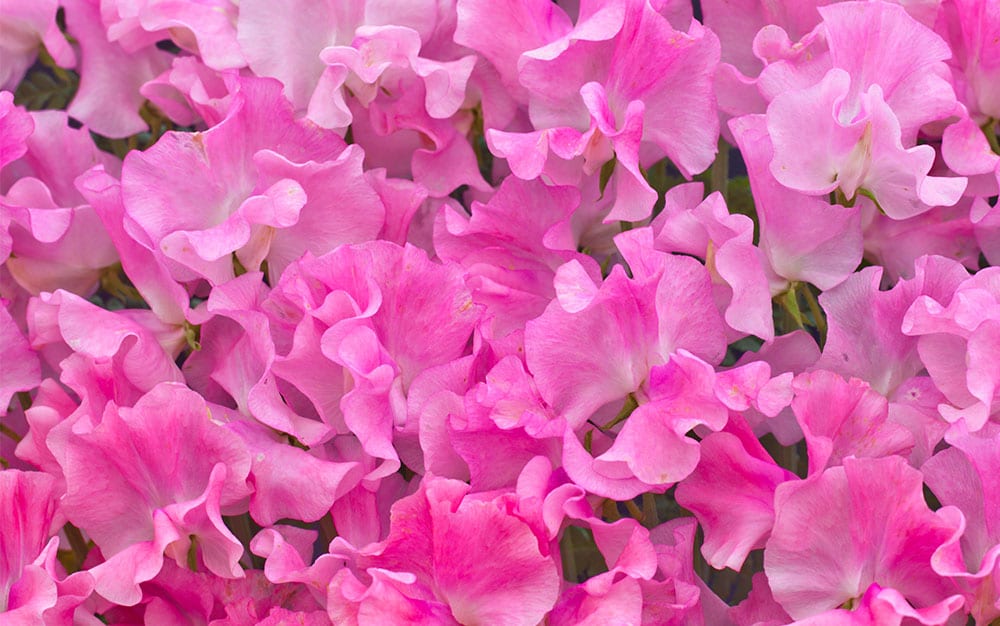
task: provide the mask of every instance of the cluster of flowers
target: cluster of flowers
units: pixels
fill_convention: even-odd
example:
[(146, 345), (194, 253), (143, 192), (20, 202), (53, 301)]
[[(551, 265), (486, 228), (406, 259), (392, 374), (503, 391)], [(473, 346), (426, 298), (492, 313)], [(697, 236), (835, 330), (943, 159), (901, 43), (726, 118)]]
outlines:
[[(0, 294), (0, 439), (0, 618), (7, 626), (74, 624), (431, 624), (984, 625), (1000, 618), (1000, 268), (1000, 146), (1000, 4), (993, 0), (702, 0), (348, 0), (5, 0), (0, 7)], [(64, 107), (19, 106), (39, 93), (38, 73), (53, 84), (71, 79), (75, 91)]]

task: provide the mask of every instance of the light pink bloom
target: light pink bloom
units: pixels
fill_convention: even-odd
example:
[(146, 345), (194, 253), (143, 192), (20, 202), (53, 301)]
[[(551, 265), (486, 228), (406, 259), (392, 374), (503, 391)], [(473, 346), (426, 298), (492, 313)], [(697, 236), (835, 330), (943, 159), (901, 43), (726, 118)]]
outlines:
[[(49, 366), (59, 372), (59, 379), (77, 394), (81, 401), (81, 413), (86, 415), (89, 421), (98, 422), (106, 402), (113, 401), (120, 406), (130, 406), (146, 393), (162, 382), (182, 382), (183, 376), (174, 361), (174, 353), (166, 351), (162, 342), (173, 348), (184, 339), (176, 327), (166, 328), (149, 310), (108, 311), (64, 290), (50, 294), (46, 292), (31, 301), (28, 309), (29, 337), (32, 347), (39, 351)], [(160, 330), (167, 331), (158, 336)]]
[(793, 618), (804, 619), (837, 607), (848, 601), (860, 600), (872, 584), (895, 590), (908, 610), (926, 608), (943, 602), (954, 610), (953, 587), (931, 569), (931, 555), (956, 532), (956, 523), (945, 511), (932, 512), (924, 502), (922, 476), (897, 455), (878, 459), (845, 458), (843, 466), (832, 467), (806, 481), (791, 481), (778, 486), (775, 495), (775, 523), (765, 549), (765, 569), (774, 597)]
[[(896, 2), (843, 2), (819, 8), (833, 66), (843, 68), (851, 77), (851, 88), (839, 111), (844, 121), (858, 112), (860, 94), (870, 92), (873, 85), (880, 86), (886, 102), (901, 126), (903, 142), (907, 146), (912, 145), (918, 129), (926, 123), (944, 118), (956, 112), (954, 93), (947, 81), (947, 73), (943, 63), (951, 54), (948, 44), (908, 12), (918, 13), (919, 2), (901, 1)], [(859, 46), (858, 41), (871, 41), (874, 45)]]
[(986, 268), (963, 282), (952, 294), (922, 295), (913, 302), (902, 321), (902, 332), (911, 337), (917, 337), (917, 348), (922, 363), (937, 386), (949, 400), (939, 407), (942, 416), (951, 423), (964, 418), (970, 430), (978, 430), (1000, 410), (1000, 371), (997, 366), (997, 355), (1000, 350), (1000, 269)]
[(0, 410), (5, 413), (12, 398), (17, 392), (31, 391), (41, 383), (41, 371), (38, 356), (30, 347), (27, 340), (0, 298)]
[(200, 56), (207, 66), (217, 70), (242, 67), (246, 64), (237, 42), (235, 24), (239, 8), (237, 3), (227, 0), (195, 0), (191, 1), (161, 0), (100, 0), (101, 18), (107, 30), (107, 38), (110, 42), (117, 43), (127, 52), (134, 53), (150, 47), (159, 41), (168, 38), (183, 49)]
[(146, 152), (131, 152), (123, 169), (122, 186), (126, 213), (140, 232), (130, 232), (138, 241), (149, 241), (158, 255), (164, 256), (173, 277), (184, 282), (203, 276), (215, 285), (234, 277), (233, 253), (248, 270), (257, 270), (266, 259), (271, 280), (276, 280), (287, 265), (307, 251), (320, 255), (343, 243), (371, 240), (382, 228), (385, 207), (361, 174), (363, 154), (358, 147), (346, 147), (340, 138), (309, 123), (295, 120), (275, 80), (247, 79), (242, 82), (227, 119), (204, 133), (169, 132)]
[(978, 623), (987, 623), (1000, 615), (1000, 487), (997, 470), (1000, 465), (1000, 427), (990, 424), (976, 433), (970, 433), (964, 428), (955, 428), (946, 438), (954, 446), (937, 453), (921, 467), (928, 486), (943, 504), (956, 506), (960, 511), (960, 526), (953, 537), (936, 551), (932, 558), (932, 565), (937, 573), (952, 580), (966, 598), (966, 608)]
[[(320, 58), (338, 75), (343, 75), (343, 86), (366, 108), (383, 89), (390, 92), (401, 85), (395, 74), (413, 74), (423, 81), (425, 91), (425, 109), (432, 118), (441, 119), (452, 117), (464, 102), (466, 84), (476, 60), (474, 54), (447, 61), (437, 61), (421, 56), (421, 34), (414, 29), (398, 25), (380, 26), (363, 26), (357, 29), (350, 45), (326, 47), (320, 54)], [(336, 88), (335, 82), (331, 82), (328, 88)]]
[(24, 155), (5, 166), (0, 181), (0, 211), (9, 215), (12, 258), (6, 261), (6, 266), (20, 285), (32, 294), (63, 288), (87, 296), (96, 288), (101, 270), (119, 260), (117, 252), (95, 213), (73, 184), (74, 179), (95, 165), (102, 165), (114, 173), (119, 167), (117, 159), (95, 147), (86, 128), (69, 128), (66, 113), (54, 111), (31, 112), (34, 131), (26, 141)]
[[(603, 5), (589, 1), (582, 6), (574, 29), (538, 48), (523, 52), (518, 63), (518, 79), (528, 92), (529, 110), (534, 133), (514, 133), (491, 128), (486, 135), (493, 154), (507, 158), (514, 174), (527, 180), (549, 172), (550, 151), (559, 160), (574, 161), (575, 176), (560, 182), (576, 183), (582, 173), (589, 176), (615, 156), (616, 203), (607, 219), (637, 221), (648, 216), (656, 197), (639, 168), (668, 156), (686, 177), (705, 170), (715, 158), (719, 124), (711, 91), (711, 77), (718, 62), (718, 41), (712, 33), (693, 20), (687, 33), (676, 30), (646, 2), (614, 2)], [(550, 35), (560, 34), (558, 26)]]
[(694, 255), (703, 259), (711, 274), (715, 299), (723, 309), (725, 318), (734, 335), (753, 334), (767, 341), (774, 339), (774, 326), (772, 316), (769, 268), (762, 252), (753, 245), (754, 222), (746, 215), (730, 214), (721, 195), (716, 192), (702, 200), (703, 191), (701, 183), (692, 183), (672, 188), (666, 192), (663, 212), (652, 222), (657, 249)]
[(929, 296), (938, 301), (947, 301), (955, 291), (968, 277), (968, 273), (957, 261), (934, 256), (918, 258), (913, 279), (900, 281), (889, 291), (880, 291), (882, 269), (873, 267), (862, 270), (837, 287), (822, 294), (818, 300), (827, 316), (829, 331), (823, 354), (815, 367), (866, 381), (878, 393), (889, 397), (903, 382), (920, 372), (925, 366), (917, 352), (917, 340), (904, 334), (902, 326), (907, 310), (921, 296)]
[(560, 584), (555, 562), (541, 554), (537, 537), (524, 522), (509, 513), (502, 500), (491, 501), (468, 496), (468, 486), (456, 481), (425, 476), (417, 493), (397, 502), (392, 509), (392, 527), (386, 541), (358, 549), (338, 537), (331, 545), (331, 551), (351, 559), (351, 569), (343, 569), (330, 584), (328, 609), (332, 620), (358, 624), (397, 623), (495, 623), (533, 625), (539, 622), (556, 602)]
[[(769, 169), (775, 153), (764, 116), (754, 115), (731, 120), (730, 127), (746, 163), (760, 228), (760, 249), (765, 255), (773, 273), (788, 282), (800, 281), (809, 282), (824, 290), (832, 288), (849, 276), (860, 263), (863, 251), (860, 210), (832, 204), (823, 199), (796, 192), (780, 184)], [(772, 285), (772, 290), (788, 288), (779, 281), (779, 285)]]
[(682, 349), (670, 355), (668, 363), (651, 368), (645, 393), (647, 399), (634, 410), (617, 433), (610, 448), (595, 458), (595, 467), (609, 476), (626, 476), (630, 473), (646, 484), (659, 487), (682, 480), (694, 470), (700, 460), (700, 444), (686, 434), (697, 427), (714, 431), (722, 430), (728, 420), (729, 410), (744, 410), (757, 403), (757, 395), (770, 378), (768, 365), (761, 363), (754, 363), (718, 374), (706, 363)]
[[(561, 443), (564, 427), (541, 398), (534, 381), (519, 358), (512, 355), (502, 359), (484, 375), (484, 379), (466, 393), (463, 405), (448, 416), (447, 437), (451, 448), (467, 466), (471, 484), (477, 492), (513, 486), (526, 465), (538, 457), (548, 458), (551, 463), (558, 465), (561, 455)], [(442, 410), (440, 405), (421, 417), (421, 428), (426, 429), (432, 415)]]
[(158, 75), (169, 66), (171, 55), (154, 47), (149, 47), (130, 53), (117, 44), (108, 41), (97, 0), (64, 0), (60, 3), (66, 11), (67, 32), (79, 42), (80, 50), (79, 72), (81, 77), (79, 88), (67, 110), (69, 115), (83, 122), (96, 132), (109, 137), (125, 137), (147, 130), (147, 125), (138, 113), (144, 99), (139, 90), (142, 84)]
[[(393, 443), (396, 431), (406, 427), (409, 417), (408, 397), (421, 373), (465, 355), (478, 314), (457, 268), (431, 262), (422, 251), (409, 245), (405, 249), (385, 241), (356, 246), (344, 246), (319, 258), (308, 256), (290, 266), (270, 294), (251, 274), (216, 288), (207, 307), (218, 316), (207, 322), (205, 340), (211, 344), (208, 352), (191, 358), (200, 388), (220, 391), (224, 402), (276, 429), (291, 434), (310, 447), (339, 435), (359, 443), (359, 456), (384, 461), (368, 479), (377, 480), (399, 468), (399, 457)], [(234, 349), (244, 357), (237, 363), (227, 357)], [(409, 435), (416, 431), (416, 424), (410, 424)]]
[(600, 269), (592, 257), (577, 252), (577, 238), (571, 229), (570, 219), (580, 202), (580, 194), (573, 188), (546, 185), (539, 180), (528, 182), (508, 176), (487, 203), (472, 202), (471, 217), (448, 206), (442, 207), (435, 222), (434, 248), (442, 261), (457, 263), (467, 270), (466, 282), (476, 302), (486, 305), (487, 315), (491, 316), (492, 335), (500, 337), (524, 326), (525, 322), (540, 315), (555, 296), (554, 280), (558, 267), (571, 260), (577, 260), (593, 280), (600, 280)]
[(0, 6), (0, 32), (2, 36), (0, 43), (0, 90), (15, 90), (26, 72), (35, 61), (41, 43), (46, 49), (59, 66), (68, 68), (73, 66), (76, 62), (73, 50), (56, 23), (56, 14), (60, 4), (58, 0), (12, 0)]
[(1000, 118), (1000, 61), (1000, 51), (995, 41), (1000, 34), (1000, 7), (989, 0), (955, 0), (944, 5), (937, 29), (950, 43), (954, 55), (950, 63), (953, 74), (953, 80), (958, 97), (976, 117)]
[[(609, 414), (602, 413), (597, 419), (602, 422), (613, 417), (628, 393), (639, 393), (640, 403), (646, 400), (646, 382), (652, 367), (665, 363), (671, 353), (682, 348), (711, 363), (720, 361), (724, 352), (724, 324), (712, 300), (710, 279), (704, 266), (691, 259), (657, 252), (649, 244), (647, 258), (636, 258), (630, 264), (636, 279), (628, 279), (618, 266), (600, 286), (596, 285), (579, 262), (571, 261), (558, 270), (555, 287), (557, 296), (542, 315), (527, 323), (525, 333), (526, 362), (544, 399), (576, 429), (601, 409), (611, 409)], [(653, 236), (646, 230), (647, 240)]]
[[(832, 69), (840, 70), (848, 75), (849, 88), (845, 89), (835, 109), (827, 112), (844, 124), (855, 120), (866, 107), (863, 102), (864, 94), (871, 94), (873, 86), (879, 86), (883, 100), (900, 126), (900, 137), (905, 148), (913, 147), (918, 130), (925, 124), (959, 113), (954, 93), (947, 79), (948, 69), (944, 62), (952, 54), (946, 42), (895, 2), (835, 2), (817, 9), (823, 18), (822, 24), (795, 45), (780, 27), (767, 27), (759, 33), (754, 45), (758, 57), (774, 59), (761, 74), (758, 85), (766, 99), (771, 102), (779, 93), (810, 88), (823, 80)], [(859, 41), (872, 42), (860, 47)], [(918, 3), (909, 8), (918, 9)]]
[[(320, 101), (323, 94), (314, 94), (327, 66), (319, 59), (319, 53), (334, 42), (349, 43), (355, 30), (363, 22), (365, 2), (355, 1), (339, 3), (326, 0), (296, 0), (277, 5), (267, 0), (247, 0), (240, 3), (237, 27), (239, 44), (251, 68), (257, 76), (276, 78), (283, 84), (285, 95), (297, 110), (303, 110), (310, 106), (310, 100), (316, 98), (318, 106), (325, 108), (337, 107), (332, 96), (329, 103)], [(350, 121), (349, 116), (333, 125), (337, 127), (346, 126)], [(343, 106), (343, 95), (339, 102)]]
[(224, 118), (230, 107), (232, 92), (239, 89), (239, 72), (235, 70), (221, 71), (212, 70), (194, 56), (177, 56), (172, 59), (171, 67), (141, 86), (140, 93), (176, 124), (186, 126), (195, 125), (201, 121), (208, 127), (213, 126)]
[(874, 264), (884, 267), (888, 277), (895, 281), (901, 278), (912, 278), (917, 259), (926, 255), (935, 255), (953, 258), (971, 270), (978, 269), (982, 244), (980, 240), (985, 239), (986, 246), (984, 250), (989, 247), (989, 239), (996, 237), (988, 233), (990, 216), (985, 214), (982, 225), (973, 222), (974, 201), (966, 195), (956, 205), (949, 207), (936, 207), (915, 217), (902, 220), (896, 220), (879, 213), (874, 206), (867, 206), (862, 210), (865, 214), (864, 242), (866, 258)]
[[(223, 523), (221, 515), (245, 512), (245, 499), (251, 490), (245, 482), (250, 468), (250, 458), (241, 440), (212, 419), (212, 411), (201, 397), (179, 384), (158, 385), (131, 408), (108, 405), (99, 423), (90, 433), (70, 435), (62, 462), (68, 491), (63, 501), (67, 517), (94, 540), (108, 560), (90, 570), (95, 577), (97, 593), (118, 604), (133, 605), (142, 597), (138, 584), (151, 579), (160, 571), (165, 554), (184, 567), (195, 537), (201, 560), (214, 575), (239, 578), (244, 574), (238, 563), (244, 548)], [(196, 441), (198, 454), (189, 454), (189, 441)]]
[[(327, 128), (346, 128), (351, 122), (351, 113), (346, 104), (342, 86), (350, 68), (340, 63), (329, 66), (320, 58), (325, 49), (332, 47), (364, 47), (365, 31), (356, 39), (357, 29), (393, 27), (407, 31), (405, 38), (415, 35), (418, 49), (422, 44), (434, 48), (440, 46), (441, 30), (447, 31), (453, 8), (426, 0), (402, 4), (357, 0), (346, 2), (332, 2), (328, 0), (298, 0), (278, 6), (264, 0), (245, 0), (239, 6), (238, 39), (250, 66), (257, 75), (277, 78), (284, 86), (285, 94), (298, 110), (307, 110), (310, 118)], [(374, 60), (388, 51), (369, 46), (362, 56)]]
[(846, 380), (827, 370), (817, 370), (796, 377), (792, 384), (796, 394), (791, 405), (805, 436), (809, 458), (809, 475), (815, 474), (828, 467), (838, 465), (848, 456), (877, 458), (894, 455), (907, 456), (914, 444), (913, 434), (903, 426), (889, 421), (888, 401), (876, 392), (864, 381), (854, 378)]
[(775, 515), (774, 493), (777, 486), (787, 481), (796, 479), (795, 475), (777, 465), (761, 445), (742, 419), (732, 416), (723, 432), (712, 433), (701, 441), (701, 456), (698, 464), (691, 474), (679, 483), (676, 490), (676, 501), (695, 515), (703, 530), (705, 539), (701, 549), (706, 561), (716, 569), (727, 567), (739, 571), (751, 550), (762, 548), (770, 534)]
[(957, 202), (965, 188), (965, 178), (947, 178), (928, 175), (935, 158), (934, 148), (924, 145), (907, 148), (902, 142), (900, 123), (885, 97), (881, 85), (873, 85), (866, 91), (856, 94), (851, 75), (844, 70), (836, 68), (829, 71), (819, 84), (802, 90), (784, 92), (773, 100), (767, 110), (768, 129), (774, 143), (774, 157), (770, 165), (771, 172), (780, 183), (808, 195), (824, 195), (838, 189), (850, 200), (859, 192), (870, 194), (881, 209), (889, 216), (896, 219), (911, 217), (936, 206), (951, 206)]

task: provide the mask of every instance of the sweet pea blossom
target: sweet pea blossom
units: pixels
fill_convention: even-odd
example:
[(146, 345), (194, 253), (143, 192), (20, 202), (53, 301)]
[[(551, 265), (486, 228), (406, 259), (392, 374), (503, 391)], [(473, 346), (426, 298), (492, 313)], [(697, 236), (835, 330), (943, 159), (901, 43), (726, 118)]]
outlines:
[(239, 0), (6, 0), (0, 12), (0, 618), (16, 625), (550, 624), (718, 626), (991, 624), (999, 618), (1000, 278), (1000, 140), (997, 136), (998, 15), (992, 0), (414, 0)]

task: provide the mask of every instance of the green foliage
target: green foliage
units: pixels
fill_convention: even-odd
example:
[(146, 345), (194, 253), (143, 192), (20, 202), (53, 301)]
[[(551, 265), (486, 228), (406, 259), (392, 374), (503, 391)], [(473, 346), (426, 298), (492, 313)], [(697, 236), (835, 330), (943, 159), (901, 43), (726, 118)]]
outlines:
[(44, 47), (40, 51), (38, 61), (18, 86), (15, 92), (15, 104), (22, 106), (29, 110), (60, 109), (65, 109), (72, 100), (79, 86), (79, 76), (76, 72), (58, 67)]

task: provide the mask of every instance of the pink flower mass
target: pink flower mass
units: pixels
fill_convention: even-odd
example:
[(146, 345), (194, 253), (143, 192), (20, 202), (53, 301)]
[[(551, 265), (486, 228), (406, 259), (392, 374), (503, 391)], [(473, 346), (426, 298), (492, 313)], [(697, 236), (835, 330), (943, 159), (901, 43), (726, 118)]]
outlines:
[(1000, 2), (993, 0), (3, 0), (0, 4), (0, 622), (5, 626), (377, 626), (393, 625), (533, 626), (998, 626), (1000, 617)]

